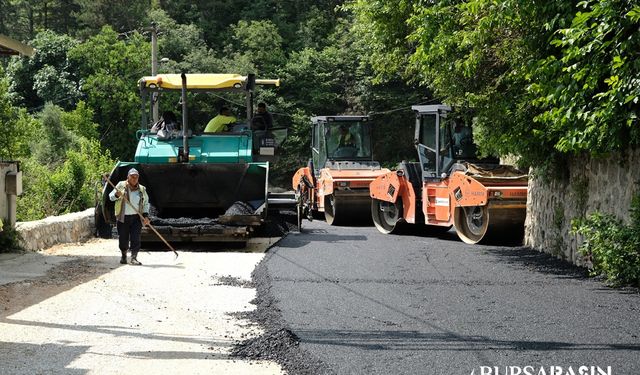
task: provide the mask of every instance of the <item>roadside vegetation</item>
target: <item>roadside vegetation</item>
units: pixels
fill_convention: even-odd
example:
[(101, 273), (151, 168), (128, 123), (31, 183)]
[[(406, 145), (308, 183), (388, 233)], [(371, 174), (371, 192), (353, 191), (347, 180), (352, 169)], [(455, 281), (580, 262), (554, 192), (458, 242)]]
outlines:
[(6, 228), (0, 228), (0, 253), (6, 253), (19, 251), (23, 250), (20, 244), (21, 240), (20, 233), (16, 230), (7, 226)]
[(635, 195), (630, 209), (631, 215), (631, 221), (627, 224), (612, 215), (596, 212), (581, 220), (574, 220), (573, 225), (574, 232), (582, 235), (586, 238), (580, 249), (581, 253), (591, 262), (591, 270), (594, 275), (603, 274), (613, 286), (632, 285), (640, 288), (640, 195)]
[[(2, 59), (0, 81), (0, 159), (20, 160), (25, 174), (25, 193), (20, 199), (19, 220), (30, 220), (93, 206), (93, 190), (101, 172), (109, 171), (116, 159), (129, 160), (133, 157), (139, 120), (138, 78), (150, 74), (149, 26), (155, 21), (159, 29), (160, 72), (188, 72), (253, 73), (266, 78), (282, 78), (281, 88), (259, 91), (257, 101), (267, 102), (277, 125), (289, 127), (289, 138), (283, 149), (284, 156), (271, 172), (273, 182), (286, 188), (295, 169), (308, 163), (311, 115), (370, 113), (376, 123), (374, 157), (389, 167), (401, 160), (414, 160), (412, 104), (449, 103), (476, 121), (474, 136), (484, 155), (516, 155), (520, 167), (531, 167), (547, 176), (563, 169), (568, 156), (588, 154), (595, 157), (639, 147), (640, 79), (640, 5), (633, 1), (605, 0), (526, 2), (511, 0), (405, 1), (334, 0), (186, 1), (75, 1), (20, 2), (1, 0), (0, 33), (29, 43), (38, 50), (34, 57)], [(191, 114), (195, 124), (204, 125), (223, 101), (231, 104), (236, 113), (245, 113), (241, 103), (232, 95), (194, 103), (199, 110)], [(595, 231), (604, 231), (603, 226), (593, 225)]]

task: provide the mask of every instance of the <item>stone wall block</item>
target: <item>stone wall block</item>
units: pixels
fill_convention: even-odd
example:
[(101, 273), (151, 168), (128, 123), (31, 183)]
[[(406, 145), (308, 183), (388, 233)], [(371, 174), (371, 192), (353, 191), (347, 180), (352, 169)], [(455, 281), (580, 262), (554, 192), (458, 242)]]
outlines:
[(50, 217), (40, 220), (28, 222), (20, 222), (16, 224), (16, 228), (23, 238), (22, 246), (27, 250), (34, 251), (42, 250), (55, 245), (63, 243), (69, 243), (82, 242), (94, 236), (94, 209), (91, 208), (84, 211), (58, 216)]

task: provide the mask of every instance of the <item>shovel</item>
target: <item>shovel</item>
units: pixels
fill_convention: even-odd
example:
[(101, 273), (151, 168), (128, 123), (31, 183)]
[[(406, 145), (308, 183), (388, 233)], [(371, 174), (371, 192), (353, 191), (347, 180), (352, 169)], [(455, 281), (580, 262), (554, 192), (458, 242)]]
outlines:
[[(149, 223), (148, 225), (152, 230), (169, 248), (175, 255), (177, 260), (178, 255), (177, 251), (173, 248), (159, 232)], [(122, 197), (129, 206), (134, 209), (134, 210), (139, 216), (141, 220), (141, 222), (144, 222), (144, 217), (135, 206), (131, 204), (127, 197), (123, 193)], [(115, 185), (107, 178), (106, 181), (111, 185), (114, 190), (116, 189)]]

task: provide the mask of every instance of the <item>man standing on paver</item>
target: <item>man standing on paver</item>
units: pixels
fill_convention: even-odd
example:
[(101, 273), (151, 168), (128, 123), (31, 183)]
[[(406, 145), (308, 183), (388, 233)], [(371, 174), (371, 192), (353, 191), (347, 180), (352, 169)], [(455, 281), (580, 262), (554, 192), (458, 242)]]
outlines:
[[(121, 181), (116, 185), (114, 190), (109, 195), (111, 201), (115, 201), (115, 213), (117, 220), (117, 228), (119, 236), (119, 246), (122, 255), (120, 263), (127, 264), (127, 250), (131, 249), (131, 265), (142, 265), (137, 259), (137, 255), (140, 249), (141, 243), (141, 233), (142, 225), (148, 226), (150, 222), (148, 218), (149, 210), (149, 199), (145, 187), (138, 182), (139, 178), (139, 173), (135, 168), (131, 168), (128, 173), (127, 180)], [(144, 217), (141, 222), (140, 214)]]

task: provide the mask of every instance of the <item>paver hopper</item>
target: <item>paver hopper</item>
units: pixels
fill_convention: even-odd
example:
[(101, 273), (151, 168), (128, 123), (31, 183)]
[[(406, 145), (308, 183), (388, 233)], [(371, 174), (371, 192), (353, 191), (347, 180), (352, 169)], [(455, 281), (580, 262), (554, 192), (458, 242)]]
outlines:
[(371, 123), (367, 116), (319, 116), (312, 118), (312, 157), (307, 167), (301, 168), (295, 173), (292, 181), (297, 200), (298, 224), (300, 228), (302, 218), (306, 217), (311, 220), (314, 212), (324, 213), (325, 221), (332, 225), (362, 220), (363, 217), (368, 218), (371, 202), (369, 194), (369, 184), (377, 177), (390, 171), (382, 168), (378, 162), (372, 160), (371, 145)]
[(475, 244), (486, 238), (500, 239), (517, 235), (522, 239), (526, 209), (528, 176), (514, 167), (502, 165), (495, 159), (478, 159), (470, 125), (466, 125), (459, 119), (448, 118), (451, 108), (445, 105), (412, 106), (417, 116), (415, 142), (419, 158), (419, 162), (402, 162), (395, 171), (379, 176), (370, 186), (372, 201), (371, 212), (373, 220), (378, 230), (384, 233), (392, 233), (402, 224), (426, 224), (433, 232), (449, 230), (453, 224), (459, 237), (466, 243)]

